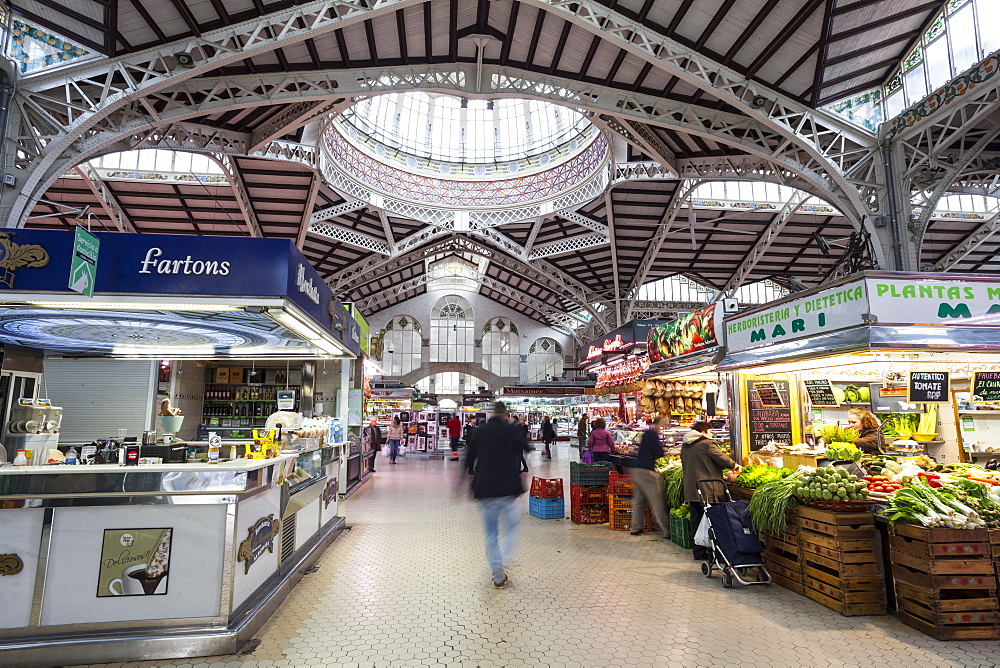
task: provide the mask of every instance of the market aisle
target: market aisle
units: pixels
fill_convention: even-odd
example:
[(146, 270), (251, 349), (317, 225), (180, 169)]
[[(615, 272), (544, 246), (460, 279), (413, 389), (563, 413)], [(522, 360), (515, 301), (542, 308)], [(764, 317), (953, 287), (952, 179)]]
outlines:
[[(668, 543), (608, 530), (607, 526), (576, 526), (568, 521), (525, 518), (518, 561), (509, 571), (511, 583), (506, 590), (493, 590), (484, 557), (475, 503), (455, 498), (457, 463), (409, 458), (392, 467), (380, 458), (375, 482), (345, 503), (351, 530), (341, 535), (262, 630), (258, 647), (249, 655), (124, 665), (196, 665), (223, 668), (262, 666), (405, 666), (446, 664), (468, 666), (566, 665), (749, 666), (1000, 666), (1000, 644), (993, 642), (942, 643), (917, 633), (890, 617), (844, 618), (807, 599), (776, 586), (723, 590), (718, 577), (705, 581), (689, 554)], [(561, 443), (551, 464), (531, 454), (532, 473), (546, 477), (566, 476), (575, 450)]]

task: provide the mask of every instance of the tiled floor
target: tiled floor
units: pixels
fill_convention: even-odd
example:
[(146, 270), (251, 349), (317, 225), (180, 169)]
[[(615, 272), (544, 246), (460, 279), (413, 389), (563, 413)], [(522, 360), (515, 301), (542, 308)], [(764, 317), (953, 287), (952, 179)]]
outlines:
[[(318, 571), (306, 576), (260, 633), (260, 645), (251, 654), (126, 665), (192, 665), (215, 668), (266, 666), (512, 666), (529, 665), (600, 666), (995, 666), (1000, 665), (1000, 642), (937, 642), (887, 616), (846, 618), (778, 586), (722, 588), (718, 576), (706, 581), (688, 554), (669, 543), (608, 530), (607, 526), (575, 526), (567, 520), (525, 518), (519, 552), (509, 572), (511, 583), (506, 590), (493, 590), (485, 560), (477, 507), (459, 493), (458, 463), (408, 458), (391, 467), (380, 459), (375, 481), (344, 504), (350, 527), (320, 558)], [(552, 462), (542, 462), (537, 452), (531, 456), (532, 475), (567, 478), (575, 450), (561, 444)]]

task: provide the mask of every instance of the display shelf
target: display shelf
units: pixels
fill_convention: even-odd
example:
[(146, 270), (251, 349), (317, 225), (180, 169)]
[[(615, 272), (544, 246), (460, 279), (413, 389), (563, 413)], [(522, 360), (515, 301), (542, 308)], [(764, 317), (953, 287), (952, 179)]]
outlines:
[(958, 410), (959, 415), (980, 415), (984, 414), (989, 415), (991, 414), (996, 415), (1000, 415), (1000, 410)]

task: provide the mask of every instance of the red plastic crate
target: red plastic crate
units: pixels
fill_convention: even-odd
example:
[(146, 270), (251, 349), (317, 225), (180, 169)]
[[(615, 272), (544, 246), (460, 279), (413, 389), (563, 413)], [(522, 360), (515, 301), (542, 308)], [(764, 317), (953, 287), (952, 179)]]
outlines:
[(606, 505), (573, 505), (571, 508), (571, 519), (574, 524), (602, 524), (608, 522), (608, 509)]
[(571, 501), (572, 505), (593, 505), (598, 504), (607, 505), (608, 499), (608, 486), (586, 486), (571, 484)]
[(608, 493), (616, 495), (631, 495), (634, 484), (632, 478), (625, 474), (620, 474), (612, 471), (609, 475), (609, 480)]
[(533, 477), (532, 481), (530, 495), (542, 498), (552, 498), (563, 497), (563, 480), (560, 478), (548, 479), (537, 477)]

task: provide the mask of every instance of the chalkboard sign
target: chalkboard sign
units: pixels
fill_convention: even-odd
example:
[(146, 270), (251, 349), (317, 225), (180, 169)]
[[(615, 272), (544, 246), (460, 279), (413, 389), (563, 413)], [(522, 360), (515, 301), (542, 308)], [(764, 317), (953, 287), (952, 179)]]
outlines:
[(788, 404), (782, 397), (776, 384), (771, 381), (756, 381), (754, 389), (762, 406), (767, 407), (782, 407)]
[[(747, 380), (746, 385), (748, 401), (749, 423), (749, 444), (751, 452), (758, 450), (772, 441), (792, 444), (792, 413), (789, 404), (789, 385), (787, 381), (759, 381)], [(781, 399), (783, 406), (775, 407), (765, 405), (761, 402), (758, 388), (761, 384), (772, 387)]]
[(810, 380), (803, 380), (811, 405), (815, 407), (838, 407), (839, 403), (834, 394), (831, 382), (827, 379), (814, 379)]
[(909, 371), (908, 376), (907, 402), (912, 403), (949, 403), (950, 395), (949, 372), (943, 371)]
[(971, 401), (975, 403), (995, 403), (1000, 402), (1000, 372), (994, 371), (988, 372), (974, 372), (973, 385), (971, 395)]

